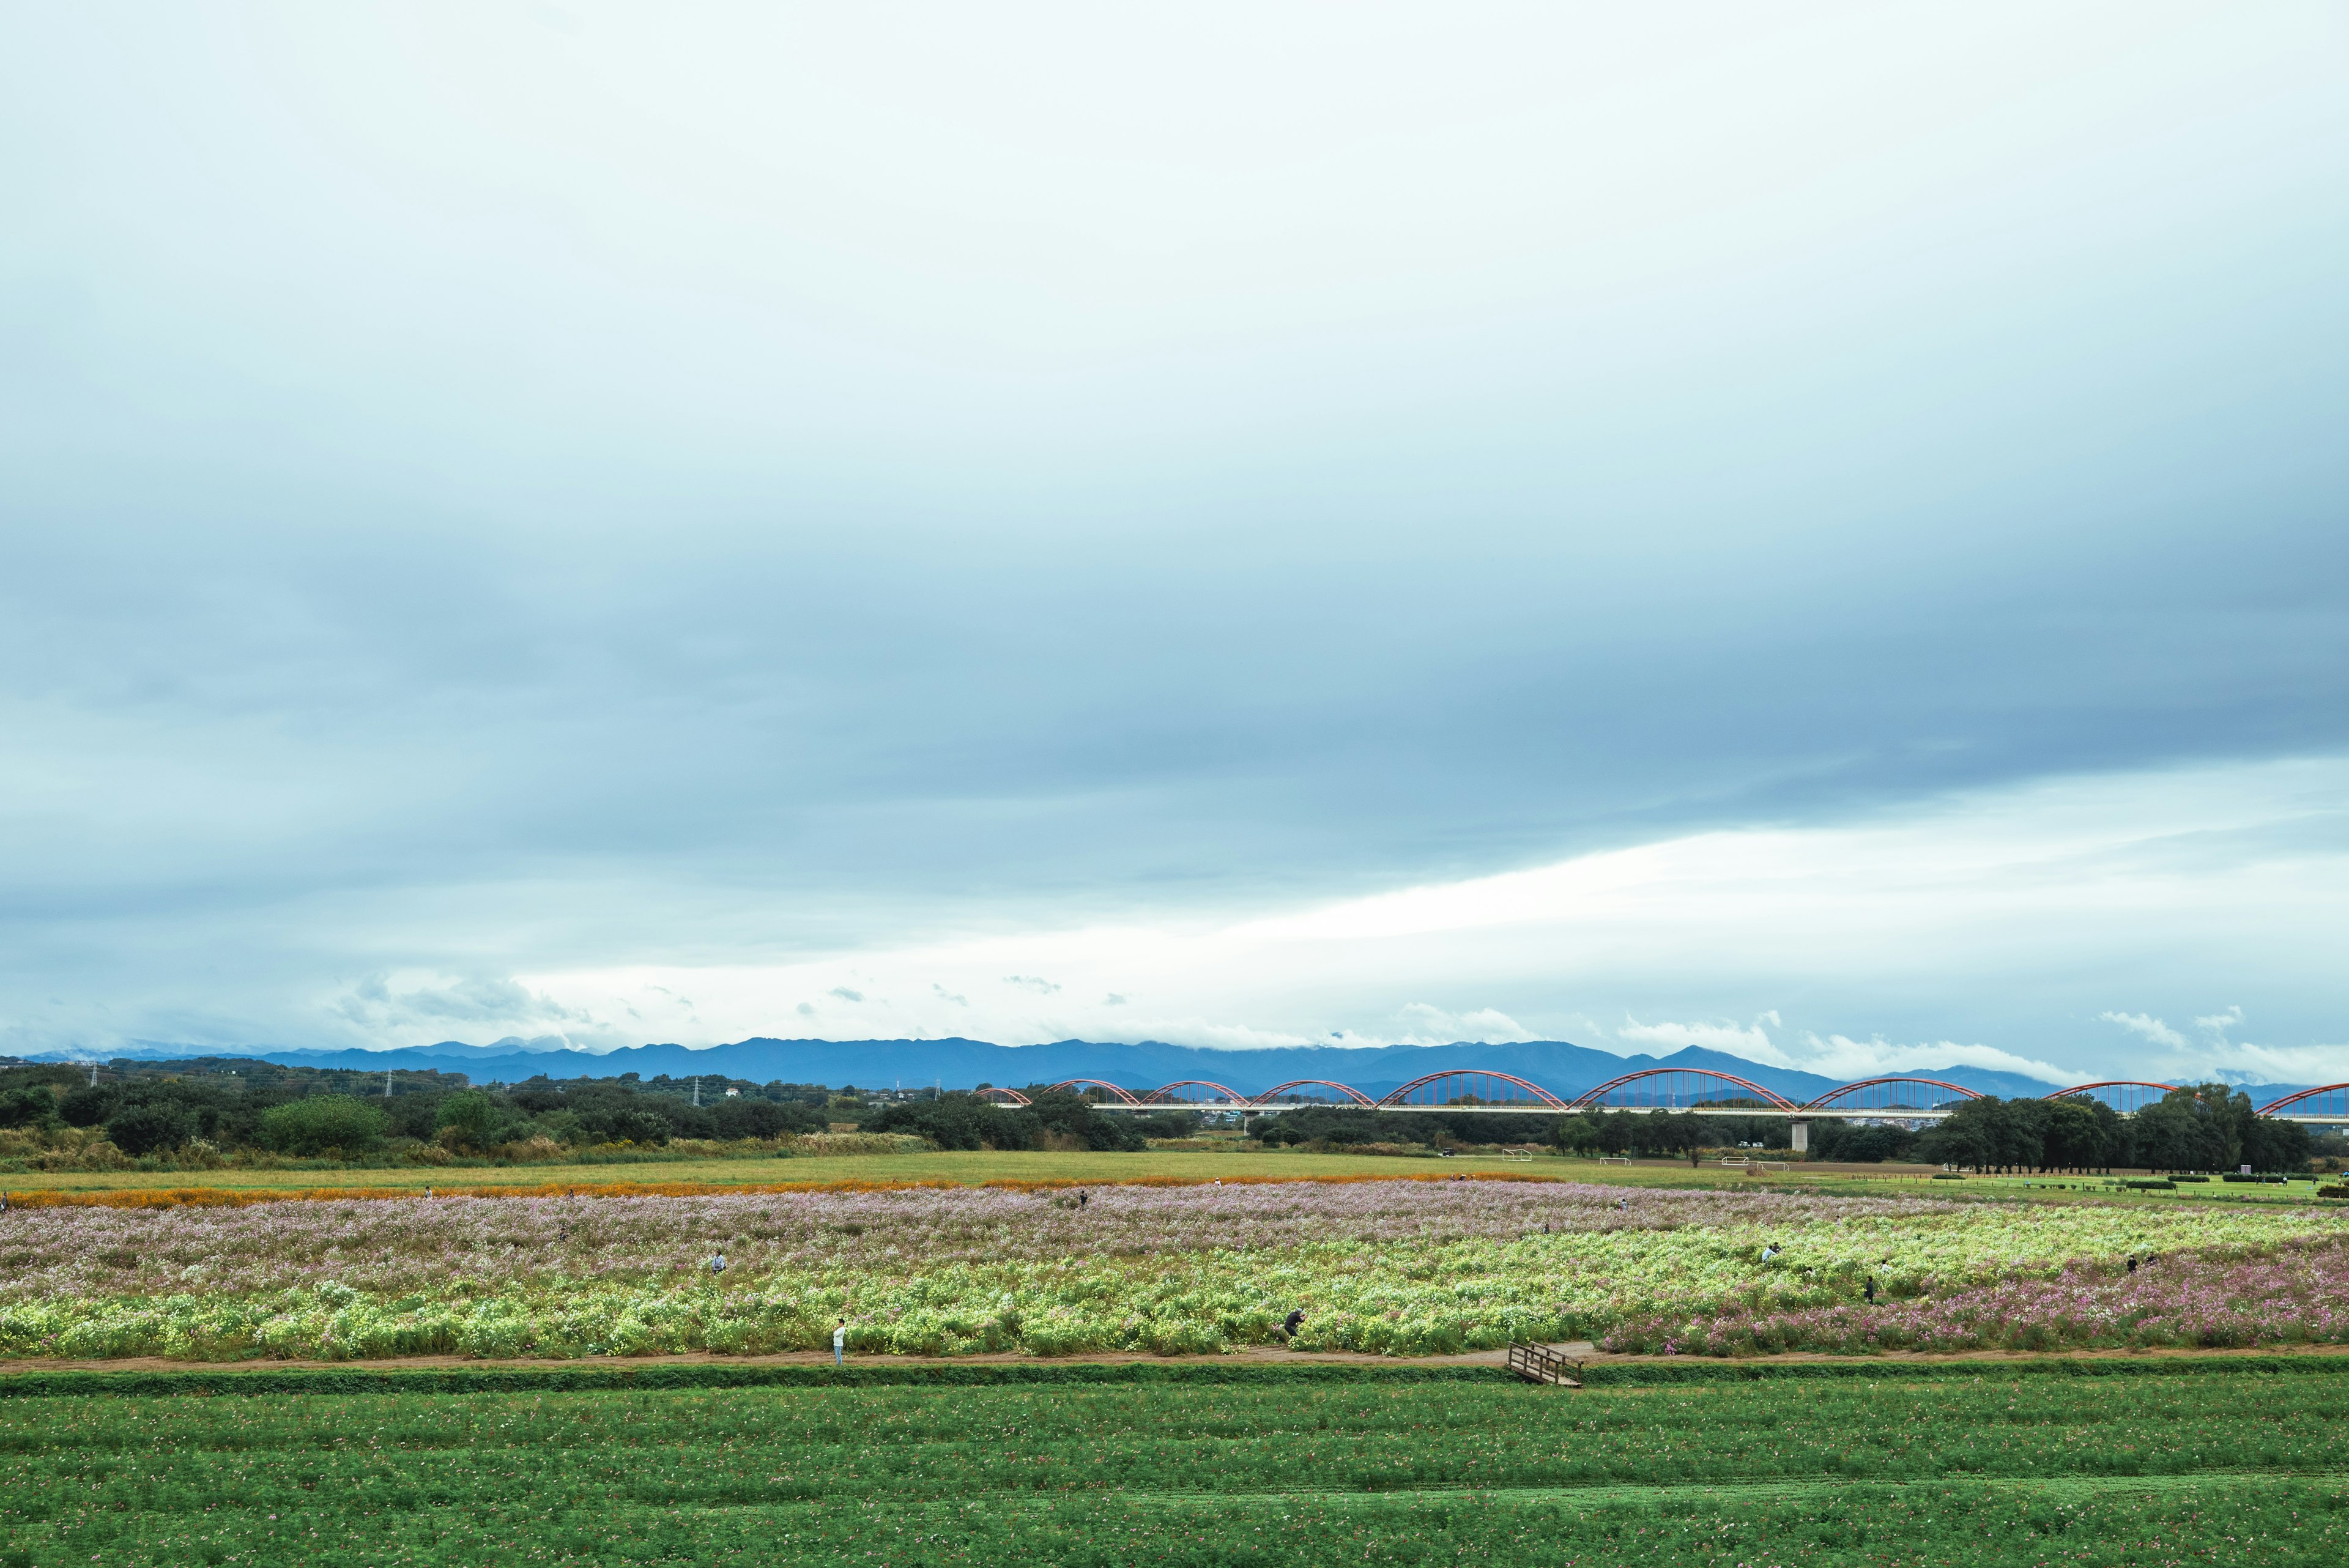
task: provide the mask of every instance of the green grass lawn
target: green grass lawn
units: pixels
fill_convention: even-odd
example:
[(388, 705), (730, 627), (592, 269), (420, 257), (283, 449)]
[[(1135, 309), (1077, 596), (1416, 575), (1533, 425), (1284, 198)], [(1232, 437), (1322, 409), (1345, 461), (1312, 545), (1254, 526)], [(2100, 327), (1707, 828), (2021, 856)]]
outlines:
[(2334, 1563), (2349, 1542), (2349, 1487), (2331, 1430), (2345, 1375), (2324, 1368), (2246, 1375), (2203, 1364), (2189, 1375), (2069, 1376), (2023, 1374), (1546, 1389), (1478, 1375), (1445, 1378), (1350, 1374), (1081, 1385), (827, 1386), (386, 1394), (220, 1393), (135, 1397), (111, 1393), (0, 1399), (0, 1564), (652, 1563)]

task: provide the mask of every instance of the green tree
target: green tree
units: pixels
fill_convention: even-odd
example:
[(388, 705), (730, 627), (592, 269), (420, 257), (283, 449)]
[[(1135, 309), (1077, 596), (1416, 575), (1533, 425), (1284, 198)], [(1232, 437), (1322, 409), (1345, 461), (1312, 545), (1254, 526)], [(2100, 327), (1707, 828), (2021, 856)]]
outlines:
[(0, 1092), (0, 1127), (15, 1127), (29, 1126), (47, 1127), (57, 1121), (57, 1100), (52, 1086), (46, 1084), (35, 1084), (25, 1087), (15, 1087)]
[(1920, 1154), (1928, 1160), (1983, 1170), (2003, 1164), (2013, 1141), (2006, 1102), (1986, 1095), (1955, 1106), (1950, 1116), (1921, 1136), (1918, 1147)]
[(1098, 1113), (1084, 1097), (1069, 1092), (1037, 1088), (1030, 1090), (1031, 1105), (1014, 1114), (1032, 1120), (1044, 1132), (1081, 1139), (1088, 1149), (1099, 1151), (1137, 1151), (1146, 1147), (1146, 1139), (1135, 1118), (1127, 1113)]
[(930, 1138), (942, 1148), (955, 1150), (1035, 1148), (1037, 1142), (1037, 1124), (1022, 1113), (1009, 1110), (957, 1091), (932, 1100), (891, 1105), (873, 1122), (874, 1131), (912, 1133)]
[(2085, 1096), (2048, 1103), (2044, 1136), (2044, 1156), (2047, 1165), (2054, 1168), (2076, 1170), (2107, 1169), (2125, 1150), (2127, 1139), (2116, 1113), (2108, 1106)]
[(379, 1147), (391, 1123), (388, 1115), (375, 1103), (342, 1095), (316, 1096), (279, 1105), (262, 1114), (259, 1134), (264, 1146), (277, 1152), (312, 1158), (332, 1152), (352, 1157)]
[(479, 1089), (467, 1089), (447, 1096), (440, 1105), (436, 1118), (437, 1130), (459, 1147), (478, 1153), (509, 1141), (521, 1130), (524, 1118), (502, 1099)]
[(130, 1105), (119, 1111), (104, 1124), (108, 1139), (129, 1155), (137, 1156), (166, 1151), (182, 1146), (196, 1135), (198, 1122), (193, 1111), (167, 1100)]
[(2252, 1164), (2254, 1170), (2263, 1174), (2296, 1174), (2307, 1169), (2312, 1158), (2312, 1141), (2308, 1127), (2301, 1124), (2254, 1116), (2244, 1134), (2240, 1162)]
[(1564, 1152), (1579, 1155), (1588, 1155), (1598, 1147), (1599, 1136), (1594, 1118), (1586, 1113), (1559, 1117), (1552, 1126), (1549, 1141)]
[(1864, 1163), (1899, 1159), (1909, 1157), (1918, 1142), (1918, 1135), (1898, 1126), (1865, 1125), (1823, 1118), (1812, 1124), (1811, 1152), (1815, 1158), (1834, 1162)]
[(2240, 1146), (2224, 1085), (2177, 1088), (2137, 1113), (2133, 1133), (2138, 1158), (2150, 1169), (2174, 1171), (2231, 1169)]

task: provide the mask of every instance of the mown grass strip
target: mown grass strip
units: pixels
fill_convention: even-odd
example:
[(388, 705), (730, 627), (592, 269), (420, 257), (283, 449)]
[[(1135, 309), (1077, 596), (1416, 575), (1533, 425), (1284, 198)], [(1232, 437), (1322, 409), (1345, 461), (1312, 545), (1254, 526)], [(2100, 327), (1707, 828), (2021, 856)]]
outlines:
[(1284, 1500), (1262, 1502), (994, 1498), (878, 1506), (865, 1501), (732, 1509), (612, 1508), (523, 1500), (417, 1511), (377, 1510), (347, 1499), (274, 1514), (229, 1508), (201, 1515), (92, 1513), (11, 1532), (0, 1566), (41, 1568), (99, 1561), (113, 1568), (233, 1563), (243, 1568), (366, 1568), (403, 1562), (460, 1565), (542, 1562), (587, 1565), (858, 1562), (900, 1568), (1050, 1563), (1059, 1568), (1193, 1568), (1504, 1563), (1546, 1568), (1649, 1568), (1649, 1564), (1903, 1568), (2060, 1562), (2086, 1568), (2134, 1568), (2190, 1561), (2334, 1568), (2349, 1541), (2349, 1494), (2339, 1482), (2229, 1478), (2169, 1487), (2093, 1489), (1967, 1485), (1816, 1489), (1775, 1497), (1516, 1498), (1474, 1495)]
[[(1304, 1490), (1241, 1494), (1197, 1490), (1121, 1490), (1112, 1495), (1121, 1504), (1185, 1508), (1206, 1501), (1242, 1507), (1269, 1507), (1286, 1504), (1380, 1507), (1466, 1499), (1485, 1502), (1683, 1503), (1693, 1501), (1754, 1502), (1841, 1496), (1854, 1484), (1843, 1478), (1726, 1482), (1709, 1480), (1653, 1484), (1599, 1483), (1534, 1487), (1456, 1486), (1381, 1490)], [(1871, 1479), (1866, 1485), (1889, 1491), (1937, 1491), (1955, 1482), (1990, 1491), (2000, 1490), (2051, 1495), (2155, 1491), (2235, 1483), (2261, 1484), (2294, 1480), (2349, 1488), (2349, 1467), (2327, 1467), (2297, 1471), (2200, 1470), (2174, 1475), (2015, 1476), (1933, 1476), (1908, 1481)]]

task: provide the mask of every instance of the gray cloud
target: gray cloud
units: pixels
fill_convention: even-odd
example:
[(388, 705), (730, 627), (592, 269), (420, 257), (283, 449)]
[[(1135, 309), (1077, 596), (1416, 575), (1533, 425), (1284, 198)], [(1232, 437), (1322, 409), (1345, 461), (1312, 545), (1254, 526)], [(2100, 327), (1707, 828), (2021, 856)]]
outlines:
[[(2276, 32), (2227, 57), (2085, 29), (2075, 78), (2012, 78), (2047, 19), (2016, 5), (1937, 37), (1936, 89), (1851, 109), (1885, 128), (1861, 150), (1784, 110), (1897, 77), (1857, 37), (1814, 60), (1760, 43), (1730, 97), (1690, 96), (1665, 32), (1588, 36), (1564, 13), (1497, 53), (1473, 33), (1297, 81), (1278, 62), (1316, 57), (1313, 26), (1276, 6), (1235, 52), (1202, 34), (1103, 107), (1073, 71), (1040, 80), (1014, 26), (956, 35), (970, 72), (883, 80), (859, 25), (784, 40), (747, 12), (673, 40), (706, 67), (691, 96), (639, 78), (620, 26), (565, 44), (645, 89), (641, 113), (580, 92), (530, 33), (485, 21), (415, 75), (357, 14), (232, 47), (201, 8), (127, 34), (67, 7), (26, 21), (1, 67), (15, 220), (0, 304), (0, 1050), (137, 1035), (214, 1043), (390, 1043), (437, 1026), (605, 1028), (461, 979), (368, 997), (341, 977), (779, 961), (954, 929), (1272, 909), (1724, 826), (1862, 821), (1970, 789), (2348, 748), (2348, 327), (2328, 242), (2349, 192), (2339, 50)], [(2020, 981), (1962, 1028), (2044, 1052), (2082, 1015)], [(2330, 977), (2294, 971), (2239, 994), (2295, 1027), (2338, 1012)], [(1531, 62), (1613, 59), (1607, 125)], [(1591, 1001), (1596, 1015), (1747, 1016), (1694, 994)], [(1112, 180), (1070, 161), (1056, 124), (1089, 123)], [(1856, 1016), (1923, 1004), (1852, 988), (1834, 1000)], [(1898, 1038), (1941, 1039), (1959, 1023), (1903, 1018)], [(574, 151), (627, 135), (626, 165)]]
[(1004, 977), (1004, 983), (1033, 990), (1047, 995), (1057, 993), (1062, 990), (1061, 985), (1040, 977), (1014, 975)]
[(335, 1008), (345, 1016), (369, 1026), (412, 1022), (512, 1024), (528, 1022), (589, 1022), (586, 1014), (534, 993), (510, 978), (475, 977), (441, 984), (419, 983), (395, 988), (387, 975), (369, 976), (351, 987)]

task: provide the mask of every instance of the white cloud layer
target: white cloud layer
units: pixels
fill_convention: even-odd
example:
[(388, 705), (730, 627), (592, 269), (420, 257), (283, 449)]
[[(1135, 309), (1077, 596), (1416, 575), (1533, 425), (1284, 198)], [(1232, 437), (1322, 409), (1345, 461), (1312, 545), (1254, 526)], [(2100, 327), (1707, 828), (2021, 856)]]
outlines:
[(2078, 1071), (1982, 1044), (1949, 1041), (1896, 1044), (1878, 1036), (1859, 1042), (1838, 1033), (1825, 1037), (1806, 1033), (1806, 1049), (1793, 1064), (1811, 1072), (1849, 1080), (1955, 1065), (1978, 1067), (2015, 1074), (2063, 1087), (2085, 1081)]
[[(1714, 1022), (1689, 1023), (1663, 1023), (1650, 1024), (1630, 1020), (1613, 1031), (1617, 1038), (1662, 1055), (1690, 1045), (1737, 1054), (1754, 1061), (1783, 1066), (1797, 1065), (1772, 1040), (1757, 1021), (1746, 1025)], [(1766, 1015), (1775, 1023), (1775, 1012)]]
[[(708, 1043), (767, 1032), (845, 1036), (956, 1033), (1009, 1042), (1151, 1038), (1214, 1047), (1556, 1038), (1662, 1054), (1689, 1044), (1841, 1077), (1961, 1064), (2019, 1073), (2050, 1084), (2148, 1075), (2147, 1045), (2168, 1075), (2275, 1074), (2294, 1082), (2349, 1077), (2349, 1054), (2317, 1032), (2297, 1044), (2230, 1044), (2246, 1010), (2180, 999), (2201, 1039), (2168, 1025), (2159, 1008), (2111, 1006), (2114, 993), (2157, 996), (2174, 987), (2181, 951), (2240, 995), (2267, 980), (2323, 989), (2343, 939), (2343, 851), (2326, 832), (2343, 810), (2349, 764), (2329, 762), (2071, 781), (1946, 801), (1929, 810), (1846, 827), (1701, 834), (1464, 883), (1424, 886), (1259, 919), (999, 933), (781, 965), (617, 969), (525, 974), (515, 992), (560, 1012), (569, 1033)], [(1796, 1003), (1832, 984), (1841, 1001)]]
[(2157, 1044), (2178, 1051), (2188, 1049), (2190, 1044), (2187, 1037), (2168, 1026), (2164, 1021), (2144, 1014), (2108, 1011), (2097, 1015), (2101, 1020), (2116, 1024)]

